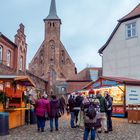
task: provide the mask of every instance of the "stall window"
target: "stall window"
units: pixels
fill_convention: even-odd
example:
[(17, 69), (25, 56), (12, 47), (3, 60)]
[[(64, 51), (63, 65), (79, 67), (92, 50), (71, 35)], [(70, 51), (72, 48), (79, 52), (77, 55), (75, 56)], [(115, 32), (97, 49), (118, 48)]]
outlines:
[(0, 63), (2, 63), (2, 58), (3, 48), (0, 44)]
[(23, 70), (23, 57), (21, 56), (19, 61), (20, 63), (20, 70)]
[(7, 66), (10, 66), (11, 58), (11, 52), (12, 51), (8, 50), (7, 55)]
[(0, 91), (3, 91), (3, 84), (0, 84)]
[(126, 38), (128, 39), (129, 38), (136, 37), (136, 22), (132, 22), (134, 23), (126, 24)]

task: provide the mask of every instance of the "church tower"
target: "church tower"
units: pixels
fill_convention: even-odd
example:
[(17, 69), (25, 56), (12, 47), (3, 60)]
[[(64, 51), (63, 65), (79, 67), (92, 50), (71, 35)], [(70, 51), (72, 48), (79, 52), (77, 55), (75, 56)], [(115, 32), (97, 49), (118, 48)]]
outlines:
[(64, 84), (62, 84), (66, 82), (65, 81), (69, 79), (75, 75), (75, 65), (72, 60), (61, 41), (60, 40), (60, 35), (61, 19), (57, 16), (56, 5), (55, 0), (51, 0), (50, 10), (49, 11), (49, 15), (44, 19), (45, 27), (45, 31), (44, 40), (34, 57), (29, 65), (29, 70), (35, 74), (36, 75), (46, 80), (48, 80), (49, 84), (48, 88), (49, 86), (48, 92), (54, 93), (55, 92), (61, 92), (61, 89), (65, 90)]
[(55, 38), (55, 40), (58, 39), (56, 40), (60, 40), (60, 33), (61, 19), (57, 16), (56, 7), (55, 0), (52, 0), (51, 3), (49, 14), (44, 20), (45, 24), (45, 40), (47, 39), (51, 40), (50, 36), (51, 37)]

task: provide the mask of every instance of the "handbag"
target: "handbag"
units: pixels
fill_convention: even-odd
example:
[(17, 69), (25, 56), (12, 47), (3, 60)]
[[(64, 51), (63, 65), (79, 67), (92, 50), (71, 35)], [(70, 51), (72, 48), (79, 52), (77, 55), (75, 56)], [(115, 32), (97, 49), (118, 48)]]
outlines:
[(47, 110), (45, 113), (45, 119), (47, 119), (48, 121), (49, 117)]
[(57, 118), (61, 117), (61, 114), (59, 110), (57, 113), (56, 111), (56, 117), (59, 117)]

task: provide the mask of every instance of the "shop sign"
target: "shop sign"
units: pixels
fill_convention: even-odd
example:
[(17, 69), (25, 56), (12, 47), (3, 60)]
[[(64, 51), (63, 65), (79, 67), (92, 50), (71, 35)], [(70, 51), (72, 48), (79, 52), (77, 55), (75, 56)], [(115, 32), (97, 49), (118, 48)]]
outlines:
[(99, 82), (95, 82), (93, 85), (93, 88), (96, 88), (101, 86), (101, 81), (97, 81)]
[(105, 80), (101, 79), (101, 80), (96, 82), (92, 85), (94, 89), (95, 88), (103, 86), (115, 86), (119, 85), (119, 83), (115, 81)]
[(133, 104), (140, 104), (140, 87), (138, 86), (126, 86), (126, 105)]
[(119, 84), (115, 81), (106, 80), (102, 80), (102, 85), (105, 86), (115, 86)]
[(125, 107), (113, 107), (113, 113), (116, 114), (124, 114), (125, 113), (124, 108)]

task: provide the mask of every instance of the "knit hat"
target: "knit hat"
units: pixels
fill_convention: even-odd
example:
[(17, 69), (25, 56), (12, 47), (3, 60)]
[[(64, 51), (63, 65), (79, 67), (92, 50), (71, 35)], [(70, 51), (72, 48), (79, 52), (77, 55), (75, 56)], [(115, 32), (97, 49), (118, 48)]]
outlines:
[(92, 89), (90, 89), (89, 92), (89, 94), (95, 94), (95, 91)]

